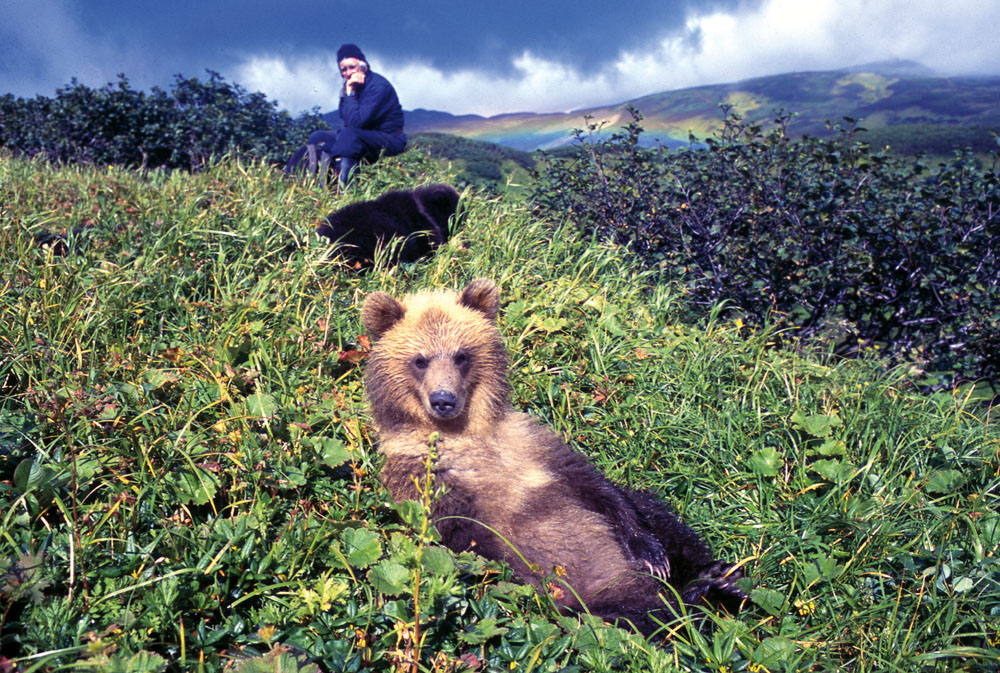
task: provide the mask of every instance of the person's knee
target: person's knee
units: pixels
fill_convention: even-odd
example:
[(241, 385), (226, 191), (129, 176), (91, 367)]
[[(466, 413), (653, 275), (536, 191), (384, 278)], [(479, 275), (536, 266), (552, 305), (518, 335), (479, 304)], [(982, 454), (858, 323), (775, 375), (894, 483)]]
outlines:
[(339, 135), (335, 146), (337, 155), (359, 159), (364, 153), (365, 149), (365, 145), (362, 139), (361, 130), (351, 127), (345, 127)]
[(327, 131), (321, 130), (312, 132), (309, 137), (307, 142), (311, 145), (316, 145), (334, 142), (337, 138), (337, 134)]
[(406, 148), (406, 136), (390, 136), (387, 141), (384, 147), (384, 156), (395, 156), (404, 152)]

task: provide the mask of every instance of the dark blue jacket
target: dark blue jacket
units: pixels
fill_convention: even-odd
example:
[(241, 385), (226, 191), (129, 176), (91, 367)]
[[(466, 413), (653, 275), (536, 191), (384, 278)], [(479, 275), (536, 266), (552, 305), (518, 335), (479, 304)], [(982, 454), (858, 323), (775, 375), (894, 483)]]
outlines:
[(352, 95), (343, 94), (340, 99), (339, 113), (344, 126), (387, 133), (397, 133), (402, 131), (404, 122), (403, 111), (394, 88), (386, 78), (369, 70), (364, 84)]

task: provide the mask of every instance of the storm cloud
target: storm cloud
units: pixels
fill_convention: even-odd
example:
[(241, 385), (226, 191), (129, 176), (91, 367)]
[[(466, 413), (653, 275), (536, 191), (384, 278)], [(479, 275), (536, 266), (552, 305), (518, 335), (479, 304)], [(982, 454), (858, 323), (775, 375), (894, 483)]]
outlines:
[(493, 114), (518, 111), (561, 111), (621, 101), (654, 92), (797, 70), (829, 69), (885, 59), (912, 59), (945, 74), (1000, 74), (1000, 4), (975, 0), (811, 0), (719, 0), (715, 2), (639, 1), (620, 7), (587, 0), (565, 3), (471, 3), (461, 0), (420, 3), (385, 0), (375, 3), (291, 1), (282, 3), (176, 0), (171, 3), (131, 3), (103, 0), (0, 0), (0, 92), (24, 96), (49, 95), (73, 78), (97, 87), (125, 73), (136, 88), (168, 87), (175, 75), (202, 77), (210, 69), (251, 90), (262, 91), (292, 111), (335, 108), (340, 81), (334, 65), (336, 48), (345, 41), (359, 44), (376, 70), (390, 77), (406, 109), (422, 107), (460, 113)]

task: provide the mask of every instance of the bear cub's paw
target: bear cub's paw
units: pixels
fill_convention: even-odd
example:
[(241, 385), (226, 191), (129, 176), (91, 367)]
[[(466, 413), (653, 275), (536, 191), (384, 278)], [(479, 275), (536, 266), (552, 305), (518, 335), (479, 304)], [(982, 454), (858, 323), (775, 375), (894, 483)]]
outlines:
[(668, 580), (671, 575), (670, 563), (665, 549), (658, 539), (650, 535), (644, 536), (633, 536), (624, 540), (624, 548), (631, 560), (636, 562), (645, 567), (650, 574), (664, 581)]
[(684, 602), (692, 605), (705, 603), (721, 606), (731, 613), (739, 612), (742, 605), (748, 597), (746, 593), (737, 586), (736, 582), (744, 577), (742, 569), (733, 564), (718, 561), (702, 570), (700, 577), (688, 584), (683, 593)]

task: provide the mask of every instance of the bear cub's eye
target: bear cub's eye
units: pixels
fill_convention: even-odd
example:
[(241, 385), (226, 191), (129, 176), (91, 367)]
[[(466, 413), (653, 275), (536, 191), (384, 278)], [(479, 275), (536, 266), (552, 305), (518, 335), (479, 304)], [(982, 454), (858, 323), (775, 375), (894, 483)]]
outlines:
[(461, 367), (467, 364), (469, 360), (468, 354), (464, 351), (460, 351), (453, 356), (453, 361), (456, 366)]
[(413, 364), (415, 368), (420, 369), (425, 369), (429, 366), (429, 362), (424, 356), (418, 356), (413, 359)]

